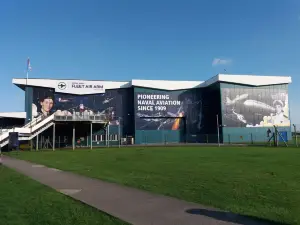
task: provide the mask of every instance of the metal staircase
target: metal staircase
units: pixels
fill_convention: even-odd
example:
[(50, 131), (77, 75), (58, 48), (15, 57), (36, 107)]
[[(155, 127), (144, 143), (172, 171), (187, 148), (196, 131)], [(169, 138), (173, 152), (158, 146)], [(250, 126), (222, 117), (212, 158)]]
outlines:
[(19, 134), (18, 136), (20, 141), (26, 141), (31, 140), (41, 133), (49, 128), (54, 125), (55, 121), (69, 123), (82, 122), (99, 123), (104, 124), (104, 128), (107, 129), (106, 128), (109, 123), (108, 118), (107, 120), (106, 115), (102, 114), (98, 114), (94, 115), (88, 114), (81, 115), (77, 113), (70, 116), (61, 116), (53, 114), (45, 118), (41, 116), (38, 117), (33, 120), (22, 127), (18, 127), (6, 130), (4, 132), (0, 133), (0, 147), (2, 147), (6, 146), (9, 142), (9, 133), (12, 132), (18, 132)]
[(0, 147), (3, 147), (7, 145), (9, 141), (9, 133), (12, 132), (18, 132), (19, 134), (19, 140), (30, 140), (37, 136), (39, 134), (46, 130), (54, 124), (54, 114), (53, 114), (48, 117), (44, 119), (41, 116), (28, 123), (22, 127), (18, 128), (14, 128), (4, 131), (6, 132), (0, 133)]
[(34, 119), (30, 122), (24, 125), (23, 128), (28, 128), (33, 127), (33, 126), (43, 120), (41, 119), (43, 118), (40, 114), (40, 116)]

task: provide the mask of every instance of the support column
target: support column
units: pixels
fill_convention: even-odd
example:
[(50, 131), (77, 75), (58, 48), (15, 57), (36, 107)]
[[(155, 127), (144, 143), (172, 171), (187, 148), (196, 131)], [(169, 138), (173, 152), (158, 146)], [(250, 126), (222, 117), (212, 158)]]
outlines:
[(41, 135), (39, 139), (40, 139), (39, 142), (39, 148), (44, 148), (43, 143), (44, 135), (43, 137), (41, 132)]
[(37, 133), (36, 140), (36, 151), (38, 151), (38, 144), (39, 140), (38, 142), (39, 136)]
[(109, 124), (107, 130), (108, 128), (108, 148), (110, 145), (110, 135), (109, 131), (110, 133), (109, 128)]
[(75, 148), (75, 124), (73, 124), (73, 132), (72, 143), (73, 151)]
[(93, 124), (91, 121), (90, 132), (90, 149), (92, 149), (92, 145), (93, 141), (92, 142), (93, 128)]
[(121, 124), (120, 117), (118, 119), (119, 124), (118, 129), (118, 145), (120, 149), (121, 143), (121, 126), (120, 128)]
[(55, 151), (55, 130), (56, 126), (55, 128), (55, 122), (53, 125), (53, 151)]
[(30, 143), (30, 149), (32, 152), (33, 148), (33, 142), (31, 138)]
[(31, 121), (32, 117), (32, 111), (33, 95), (33, 91), (32, 87), (28, 87), (26, 83), (25, 90), (25, 107), (26, 117), (25, 124)]
[(106, 139), (105, 137), (106, 145), (107, 147), (108, 145), (108, 124), (105, 130), (106, 131), (105, 133)]

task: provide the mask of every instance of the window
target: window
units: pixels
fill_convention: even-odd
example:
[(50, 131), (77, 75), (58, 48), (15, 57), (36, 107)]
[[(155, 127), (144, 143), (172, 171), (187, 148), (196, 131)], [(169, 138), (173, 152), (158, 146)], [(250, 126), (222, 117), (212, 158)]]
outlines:
[(92, 135), (92, 141), (97, 141), (97, 135)]

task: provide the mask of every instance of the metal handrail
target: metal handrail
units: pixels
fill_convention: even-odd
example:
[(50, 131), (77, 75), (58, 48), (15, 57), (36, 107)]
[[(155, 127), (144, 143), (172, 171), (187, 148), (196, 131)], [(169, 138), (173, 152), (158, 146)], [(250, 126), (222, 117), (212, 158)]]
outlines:
[(42, 115), (41, 115), (39, 116), (38, 117), (33, 119), (32, 121), (28, 123), (24, 126), (23, 127), (23, 128), (32, 127), (33, 124), (33, 126), (42, 120)]
[(93, 115), (87, 114), (80, 115), (76, 114), (72, 114), (74, 115), (66, 115), (62, 116), (58, 115), (54, 115), (54, 120), (59, 121), (99, 121), (103, 122), (107, 120), (107, 116), (104, 114)]

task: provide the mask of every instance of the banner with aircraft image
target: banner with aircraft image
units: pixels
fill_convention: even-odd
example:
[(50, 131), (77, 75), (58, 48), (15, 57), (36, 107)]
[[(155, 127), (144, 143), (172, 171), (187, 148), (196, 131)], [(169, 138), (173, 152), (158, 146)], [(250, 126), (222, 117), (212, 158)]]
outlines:
[(223, 118), (222, 125), (229, 127), (271, 127), (274, 125), (282, 127), (286, 127), (290, 126), (288, 95), (287, 88), (281, 87), (282, 88), (266, 87), (262, 88), (262, 87), (256, 88), (258, 87), (248, 87), (246, 88), (241, 86), (234, 88), (221, 88), (222, 102), (222, 110)]
[(201, 129), (202, 115), (202, 104), (200, 91), (160, 91), (158, 92), (154, 90), (151, 92), (135, 92), (135, 111), (136, 129), (141, 130), (177, 130), (182, 129), (184, 125), (190, 129), (190, 130), (195, 132)]
[[(107, 120), (109, 120), (111, 124), (118, 124), (118, 117), (122, 117), (123, 111), (122, 104), (122, 91), (118, 90), (108, 90), (108, 92), (89, 95), (75, 95), (63, 93), (56, 93), (54, 89), (36, 87), (33, 90), (32, 117), (34, 118), (40, 116), (46, 117), (54, 113), (58, 116), (70, 116), (76, 113), (82, 115), (106, 115)], [(126, 90), (123, 91), (125, 94)]]

